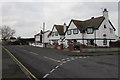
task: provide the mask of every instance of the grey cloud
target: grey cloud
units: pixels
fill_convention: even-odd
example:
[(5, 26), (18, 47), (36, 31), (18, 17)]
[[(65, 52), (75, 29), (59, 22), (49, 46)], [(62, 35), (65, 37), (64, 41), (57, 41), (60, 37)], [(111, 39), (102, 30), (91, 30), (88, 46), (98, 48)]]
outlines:
[(112, 16), (117, 14), (117, 3), (113, 3), (95, 2), (61, 2), (27, 2), (15, 2), (11, 3), (5, 3), (3, 6), (3, 12), (2, 10), (3, 16), (2, 14), (3, 19), (3, 23), (6, 24), (10, 25), (14, 28), (16, 29), (18, 37), (19, 35), (26, 36), (33, 36), (35, 33), (40, 31), (40, 27), (42, 27), (42, 23), (45, 22), (46, 22), (46, 28), (47, 30), (52, 28), (54, 24), (63, 24), (65, 21), (68, 25), (71, 19), (78, 19), (82, 20), (90, 18), (92, 16), (98, 16), (102, 15), (102, 10), (99, 8), (108, 8), (108, 9), (110, 13), (109, 13), (111, 17), (110, 17), (117, 28), (117, 22), (115, 16)]

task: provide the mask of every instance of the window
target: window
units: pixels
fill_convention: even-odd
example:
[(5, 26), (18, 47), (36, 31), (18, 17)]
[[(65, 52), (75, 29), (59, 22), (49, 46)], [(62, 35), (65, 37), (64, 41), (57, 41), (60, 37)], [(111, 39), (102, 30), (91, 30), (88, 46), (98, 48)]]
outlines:
[(107, 45), (107, 39), (104, 39), (103, 41), (103, 45)]
[(58, 32), (55, 32), (55, 36), (58, 36)]
[(106, 28), (106, 25), (104, 25), (104, 28)]
[(112, 28), (108, 28), (110, 29), (110, 33), (112, 34), (113, 32)]
[(51, 35), (54, 36), (54, 32), (53, 31)]
[(93, 28), (87, 28), (87, 32), (88, 34), (92, 34), (93, 32)]
[(67, 33), (67, 35), (71, 35), (71, 30), (68, 30)]
[(103, 37), (106, 37), (106, 34), (103, 34)]
[(78, 34), (78, 29), (73, 29), (73, 34)]

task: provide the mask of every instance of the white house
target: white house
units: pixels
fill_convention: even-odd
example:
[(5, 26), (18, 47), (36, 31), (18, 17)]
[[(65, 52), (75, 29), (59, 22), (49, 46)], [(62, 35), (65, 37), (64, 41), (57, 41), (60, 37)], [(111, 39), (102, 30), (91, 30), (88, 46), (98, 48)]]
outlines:
[(96, 18), (92, 17), (93, 18), (84, 21), (76, 20), (71, 20), (66, 30), (65, 35), (65, 46), (68, 46), (69, 43), (80, 42), (82, 44), (90, 46), (109, 46), (109, 42), (112, 41), (114, 41), (116, 37), (115, 34), (115, 29), (110, 20), (109, 21), (109, 17), (107, 9), (104, 9), (103, 14), (103, 16), (97, 17)]
[(41, 32), (35, 35), (34, 34), (35, 40), (35, 45), (42, 45), (44, 42), (44, 44), (48, 44), (49, 42), (48, 34), (50, 33), (50, 30), (46, 31), (43, 32), (41, 29)]
[(51, 44), (58, 44), (58, 45), (62, 44), (62, 41), (65, 37), (65, 33), (66, 29), (65, 28), (66, 24), (64, 22), (64, 25), (54, 25), (52, 29), (52, 30), (48, 36), (50, 43)]

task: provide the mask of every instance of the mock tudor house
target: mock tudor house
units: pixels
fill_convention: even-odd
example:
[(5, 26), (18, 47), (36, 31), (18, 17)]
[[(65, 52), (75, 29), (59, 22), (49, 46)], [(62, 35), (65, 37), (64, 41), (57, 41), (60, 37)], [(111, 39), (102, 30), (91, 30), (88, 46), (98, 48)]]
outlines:
[(103, 16), (97, 17), (96, 18), (92, 17), (93, 18), (84, 21), (76, 20), (71, 20), (69, 24), (66, 28), (67, 28), (65, 32), (65, 46), (68, 46), (68, 44), (76, 42), (80, 42), (82, 44), (89, 46), (109, 46), (109, 42), (112, 41), (114, 41), (116, 38), (115, 34), (115, 30), (116, 30), (109, 19), (109, 17), (107, 9), (104, 9), (103, 12)]
[(52, 44), (58, 44), (58, 45), (62, 44), (62, 41), (65, 37), (65, 33), (66, 29), (65, 28), (66, 24), (64, 22), (64, 25), (54, 25), (52, 29), (52, 30), (48, 36), (50, 43), (50, 44), (54, 45)]

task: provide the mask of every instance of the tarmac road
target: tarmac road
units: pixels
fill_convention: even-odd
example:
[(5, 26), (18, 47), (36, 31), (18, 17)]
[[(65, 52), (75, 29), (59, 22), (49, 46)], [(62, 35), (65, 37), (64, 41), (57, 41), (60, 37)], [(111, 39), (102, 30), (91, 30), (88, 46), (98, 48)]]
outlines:
[(16, 46), (12, 45), (14, 46), (5, 46), (24, 66), (38, 78), (118, 78), (118, 56), (116, 55), (97, 56), (67, 56), (70, 54), (74, 55), (75, 54), (79, 54), (81, 53), (76, 53), (67, 51), (57, 50), (55, 49), (41, 48), (29, 46)]

